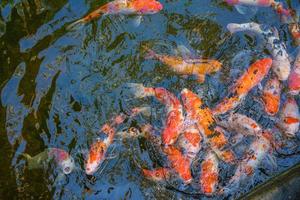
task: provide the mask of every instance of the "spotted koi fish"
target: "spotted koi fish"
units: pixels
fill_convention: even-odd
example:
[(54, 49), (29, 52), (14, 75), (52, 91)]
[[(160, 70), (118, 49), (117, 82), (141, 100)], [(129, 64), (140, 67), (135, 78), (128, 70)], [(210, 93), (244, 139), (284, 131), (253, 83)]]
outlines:
[(289, 77), (288, 82), (289, 93), (293, 95), (295, 95), (299, 94), (300, 88), (300, 51), (299, 51), (295, 61), (294, 63), (294, 67)]
[(272, 69), (276, 75), (277, 75), (279, 80), (283, 81), (287, 80), (290, 73), (291, 65), (290, 66), (289, 56), (286, 49), (284, 42), (281, 42), (279, 37), (278, 30), (274, 27), (270, 27), (265, 25), (261, 25), (253, 22), (250, 23), (238, 24), (231, 23), (227, 25), (227, 29), (232, 33), (240, 32), (241, 31), (245, 31), (252, 32), (259, 35), (263, 37), (266, 42), (266, 46), (271, 53), (273, 58)]
[(258, 85), (268, 73), (270, 68), (272, 64), (272, 59), (268, 58), (264, 58), (264, 59), (259, 60), (252, 64), (247, 70), (236, 82), (231, 88), (228, 96), (222, 101), (213, 109), (213, 113), (214, 115), (218, 115), (223, 114), (233, 109), (238, 106), (251, 89)]
[(222, 65), (219, 61), (211, 59), (184, 59), (180, 57), (176, 56), (162, 55), (157, 53), (150, 49), (146, 48), (148, 52), (147, 58), (153, 58), (158, 60), (167, 65), (177, 73), (184, 75), (194, 75), (196, 76), (199, 83), (203, 83), (205, 80), (205, 75), (208, 74), (214, 73), (220, 70), (220, 69)]
[(187, 113), (188, 113), (188, 117), (192, 120), (196, 121), (198, 127), (201, 133), (203, 133), (203, 137), (204, 141), (209, 143), (211, 147), (218, 156), (220, 158), (226, 162), (232, 162), (236, 158), (231, 150), (225, 150), (223, 149), (228, 142), (224, 133), (221, 128), (216, 126), (216, 122), (211, 110), (203, 104), (202, 100), (194, 93), (187, 89), (183, 89), (181, 93), (182, 100)]
[(264, 105), (265, 111), (268, 115), (273, 116), (278, 113), (280, 104), (281, 89), (279, 80), (275, 77), (273, 78), (268, 80), (263, 90), (262, 96), (261, 98)]
[(297, 104), (297, 103), (293, 97), (288, 97), (288, 98), (284, 104), (280, 114), (278, 125), (285, 135), (289, 137), (294, 137), (296, 133), (297, 133), (299, 129), (300, 119), (299, 108)]
[(76, 21), (67, 27), (70, 29), (74, 27), (79, 24), (85, 24), (101, 16), (101, 15), (116, 14), (135, 14), (142, 15), (153, 14), (157, 13), (163, 9), (163, 8), (162, 4), (158, 1), (154, 0), (115, 0), (113, 1), (105, 4), (101, 6), (83, 18)]

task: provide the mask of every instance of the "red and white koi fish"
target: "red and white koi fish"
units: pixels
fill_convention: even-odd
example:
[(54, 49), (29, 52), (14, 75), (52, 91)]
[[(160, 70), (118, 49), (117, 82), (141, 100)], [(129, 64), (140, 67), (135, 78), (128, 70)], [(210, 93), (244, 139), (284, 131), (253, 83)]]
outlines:
[(245, 136), (252, 135), (252, 136), (256, 136), (261, 132), (261, 128), (259, 124), (257, 122), (250, 118), (245, 115), (240, 114), (238, 113), (234, 113), (236, 114), (232, 114), (227, 118), (229, 119), (219, 122), (218, 123), (218, 124), (227, 129), (231, 131), (233, 131), (237, 133), (240, 133)]
[(240, 103), (249, 92), (250, 90), (259, 84), (268, 73), (270, 68), (272, 64), (272, 59), (268, 58), (264, 58), (257, 61), (250, 66), (247, 70), (236, 82), (231, 88), (228, 96), (212, 110), (214, 115), (218, 115), (223, 114), (233, 109), (239, 105)]
[(164, 145), (163, 150), (167, 156), (168, 159), (170, 163), (170, 168), (175, 171), (184, 182), (185, 184), (189, 184), (192, 180), (191, 170), (190, 165), (190, 160), (182, 154), (180, 150), (179, 150), (175, 147), (171, 145), (167, 146), (165, 146)]
[(300, 51), (299, 51), (295, 61), (294, 63), (294, 67), (289, 77), (288, 82), (289, 93), (293, 95), (295, 95), (299, 94), (300, 88)]
[(272, 69), (277, 76), (278, 76), (279, 80), (283, 81), (287, 80), (290, 73), (291, 65), (290, 66), (289, 56), (287, 52), (285, 44), (281, 42), (279, 37), (278, 30), (274, 27), (270, 27), (265, 25), (261, 25), (253, 22), (249, 23), (239, 24), (231, 23), (227, 25), (227, 29), (232, 33), (234, 33), (242, 31), (246, 31), (255, 33), (263, 37), (266, 42), (266, 46), (271, 53), (273, 58), (273, 60)]
[(201, 172), (200, 181), (199, 181), (201, 186), (202, 192), (207, 195), (211, 195), (216, 191), (216, 187), (218, 183), (219, 175), (218, 164), (218, 160), (215, 154), (211, 151), (209, 152), (208, 152), (201, 164)]
[(209, 143), (212, 149), (218, 156), (220, 158), (226, 162), (233, 162), (235, 158), (234, 153), (230, 150), (225, 150), (223, 149), (228, 142), (226, 136), (221, 128), (216, 126), (216, 122), (213, 115), (211, 110), (203, 104), (202, 100), (194, 93), (187, 89), (182, 89), (181, 95), (183, 102), (185, 108), (188, 114), (188, 118), (195, 121), (201, 133), (203, 133), (203, 138), (205, 142)]
[(278, 113), (280, 104), (281, 88), (279, 80), (275, 77), (271, 79), (269, 79), (264, 87), (261, 99), (264, 105), (265, 111), (268, 115), (273, 116)]
[(140, 98), (148, 96), (152, 96), (156, 97), (156, 99), (165, 105), (167, 109), (167, 117), (164, 129), (162, 133), (162, 141), (164, 145), (169, 145), (174, 144), (177, 140), (177, 139), (180, 134), (183, 127), (184, 118), (183, 115), (182, 106), (178, 98), (173, 94), (164, 88), (160, 87), (156, 88), (145, 87), (141, 84), (138, 84), (132, 83), (127, 85), (129, 88), (137, 98)]
[(237, 189), (240, 183), (240, 182), (253, 175), (258, 166), (266, 156), (271, 153), (273, 140), (272, 133), (268, 131), (262, 131), (256, 139), (250, 146), (248, 151), (245, 154), (243, 159), (238, 165), (234, 175), (233, 176), (229, 181), (227, 185), (223, 190), (222, 192), (229, 192), (229, 191)]
[(101, 15), (114, 14), (135, 14), (142, 15), (153, 14), (157, 13), (163, 9), (163, 8), (162, 4), (158, 1), (154, 0), (114, 0), (114, 1), (107, 3), (106, 4), (101, 6), (97, 9), (81, 19), (76, 21), (67, 27), (69, 28), (69, 29), (74, 27), (79, 24), (85, 24), (101, 16)]
[(288, 98), (284, 104), (284, 105), (281, 111), (278, 124), (279, 127), (283, 132), (286, 136), (290, 137), (294, 137), (296, 133), (297, 133), (299, 129), (300, 119), (299, 108), (297, 104), (297, 103), (293, 97), (288, 97)]
[(199, 151), (200, 151), (201, 147), (201, 142), (202, 138), (200, 133), (196, 126), (191, 126), (184, 130), (184, 131), (179, 137), (177, 142), (179, 147), (182, 149), (183, 149), (184, 155), (186, 155), (189, 159), (193, 160), (196, 156)]
[(22, 154), (27, 160), (29, 169), (33, 169), (45, 167), (46, 164), (49, 164), (49, 162), (54, 161), (62, 170), (64, 174), (69, 174), (75, 169), (75, 165), (74, 160), (69, 154), (69, 153), (62, 149), (56, 148), (47, 148), (46, 150), (32, 157), (28, 154), (25, 154), (27, 153)]
[(170, 177), (171, 173), (170, 169), (166, 168), (159, 168), (152, 170), (142, 169), (143, 175), (148, 179), (156, 182), (168, 180), (167, 179)]
[(213, 73), (219, 71), (222, 65), (219, 61), (211, 59), (186, 59), (176, 56), (163, 55), (159, 54), (148, 48), (145, 49), (149, 52), (148, 53), (147, 58), (154, 58), (169, 66), (170, 67), (176, 72), (183, 75), (195, 75), (197, 78), (198, 82), (203, 83), (205, 80), (205, 75)]
[(133, 117), (142, 112), (146, 111), (148, 110), (143, 107), (137, 107), (132, 109), (129, 115), (122, 114), (118, 115), (112, 119), (110, 123), (108, 123), (104, 124), (100, 130), (100, 132), (105, 134), (107, 137), (103, 140), (98, 139), (92, 144), (85, 164), (85, 168), (86, 174), (91, 175), (95, 173), (98, 169), (103, 161), (104, 161), (107, 150), (109, 146), (113, 143), (116, 132), (116, 126), (117, 126), (123, 123), (125, 119), (129, 117)]

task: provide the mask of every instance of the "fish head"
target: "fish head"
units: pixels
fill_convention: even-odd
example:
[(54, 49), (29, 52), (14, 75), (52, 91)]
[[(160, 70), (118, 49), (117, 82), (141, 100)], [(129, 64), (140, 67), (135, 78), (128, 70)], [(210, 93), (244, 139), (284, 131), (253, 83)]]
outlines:
[(100, 162), (96, 161), (92, 162), (87, 162), (85, 168), (85, 173), (88, 175), (92, 175), (98, 170)]
[(64, 174), (70, 174), (75, 168), (75, 164), (74, 159), (70, 156), (69, 158), (61, 162), (61, 166)]
[(85, 165), (85, 171), (87, 175), (91, 175), (97, 171), (99, 167), (99, 166), (103, 160), (107, 147), (105, 143), (103, 141), (99, 140), (92, 144), (88, 157), (88, 158)]

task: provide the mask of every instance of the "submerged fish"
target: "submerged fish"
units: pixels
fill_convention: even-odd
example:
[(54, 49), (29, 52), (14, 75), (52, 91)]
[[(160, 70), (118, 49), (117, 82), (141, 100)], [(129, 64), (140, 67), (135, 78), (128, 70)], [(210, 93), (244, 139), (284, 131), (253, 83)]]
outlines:
[(211, 195), (216, 191), (216, 187), (218, 183), (219, 175), (218, 164), (218, 160), (215, 154), (211, 151), (209, 152), (208, 152), (201, 164), (201, 172), (200, 181), (199, 181), (201, 186), (202, 192), (207, 195)]
[(158, 60), (167, 65), (171, 68), (176, 72), (183, 75), (194, 75), (197, 77), (197, 81), (201, 83), (205, 81), (205, 75), (213, 73), (219, 71), (222, 65), (223, 64), (217, 61), (218, 60), (208, 59), (185, 59), (177, 56), (173, 56), (158, 54), (152, 50), (147, 48), (148, 53), (147, 58), (153, 58)]
[(297, 23), (290, 23), (289, 26), (289, 30), (292, 36), (295, 43), (295, 44), (299, 46), (300, 44), (300, 27), (299, 23), (295, 22)]
[(216, 106), (213, 111), (214, 115), (218, 115), (223, 114), (233, 109), (239, 105), (240, 103), (249, 92), (250, 90), (259, 84), (268, 73), (270, 68), (272, 64), (272, 59), (268, 58), (264, 58), (257, 61), (250, 66), (247, 70), (235, 83), (231, 88), (227, 97)]
[(105, 4), (100, 7), (83, 18), (76, 21), (67, 27), (70, 29), (74, 27), (79, 24), (85, 24), (105, 14), (135, 14), (139, 15), (154, 14), (162, 10), (163, 8), (162, 4), (158, 1), (154, 0), (115, 0), (113, 1)]
[(289, 91), (292, 95), (296, 95), (299, 94), (300, 88), (300, 50), (297, 55), (296, 59), (294, 63), (294, 67), (288, 79), (288, 85)]
[(183, 89), (181, 93), (182, 100), (187, 113), (188, 113), (188, 118), (195, 121), (199, 129), (203, 135), (204, 142), (209, 143), (211, 147), (218, 156), (220, 158), (226, 162), (232, 162), (236, 158), (231, 150), (224, 150), (225, 145), (228, 144), (227, 138), (224, 134), (223, 130), (219, 127), (216, 126), (216, 122), (213, 115), (211, 110), (203, 104), (202, 100), (194, 93), (187, 89)]
[(170, 176), (171, 174), (170, 169), (164, 168), (158, 168), (156, 169), (151, 170), (143, 169), (142, 168), (143, 175), (148, 179), (156, 182), (163, 181), (167, 180)]
[(160, 87), (156, 88), (145, 87), (141, 84), (129, 83), (131, 84), (127, 84), (127, 85), (134, 95), (135, 97), (140, 98), (148, 96), (152, 96), (157, 97), (155, 98), (166, 106), (167, 114), (167, 118), (165, 122), (165, 126), (163, 131), (162, 132), (162, 141), (164, 145), (170, 145), (175, 143), (183, 127), (184, 118), (183, 115), (182, 106), (178, 98), (173, 94), (164, 88)]
[(297, 103), (293, 97), (288, 97), (288, 98), (284, 104), (284, 105), (281, 111), (278, 124), (279, 127), (283, 132), (286, 136), (290, 137), (294, 137), (296, 133), (297, 133), (299, 129), (300, 119), (299, 108), (297, 104)]
[(268, 115), (273, 116), (278, 113), (279, 108), (280, 104), (281, 89), (279, 80), (275, 77), (273, 78), (268, 80), (265, 86), (264, 87), (262, 95), (262, 101), (264, 105), (265, 111)]
[(28, 168), (31, 169), (42, 168), (49, 164), (51, 161), (55, 161), (56, 165), (58, 165), (62, 170), (64, 174), (69, 174), (74, 170), (75, 166), (74, 160), (69, 154), (69, 153), (62, 149), (56, 148), (49, 148), (44, 151), (32, 157), (30, 155), (26, 154), (22, 154), (27, 160), (28, 164)]
[(266, 42), (266, 46), (271, 53), (273, 58), (272, 69), (274, 72), (278, 77), (278, 79), (282, 81), (287, 80), (290, 73), (290, 69), (291, 67), (288, 54), (286, 48), (285, 44), (282, 42), (280, 40), (277, 29), (274, 27), (270, 27), (265, 25), (261, 25), (253, 22), (249, 23), (239, 24), (231, 23), (227, 25), (227, 29), (232, 33), (240, 32), (241, 31), (245, 31), (252, 32), (259, 35), (263, 37)]

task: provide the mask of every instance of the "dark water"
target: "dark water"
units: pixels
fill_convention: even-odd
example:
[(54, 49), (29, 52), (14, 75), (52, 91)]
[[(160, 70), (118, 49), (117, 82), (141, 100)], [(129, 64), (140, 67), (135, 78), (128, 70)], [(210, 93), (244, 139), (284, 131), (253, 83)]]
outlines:
[[(253, 21), (273, 25), (279, 29), (281, 38), (286, 44), (290, 54), (294, 55), (295, 50), (286, 24), (282, 24), (276, 14), (270, 8), (260, 8), (254, 16), (241, 16), (237, 11), (216, 0), (161, 0), (164, 7), (163, 11), (155, 15), (145, 16), (139, 28), (134, 25), (134, 16), (105, 16), (75, 31), (66, 31), (67, 25), (106, 2), (73, 0), (65, 1), (27, 0), (5, 0), (0, 2), (1, 7), (0, 26), (0, 87), (1, 91), (0, 134), (0, 199), (7, 199), (176, 199), (205, 198), (201, 196), (193, 196), (179, 192), (165, 184), (158, 184), (144, 179), (133, 161), (133, 157), (138, 157), (151, 165), (143, 140), (119, 140), (115, 142), (112, 154), (113, 159), (108, 160), (102, 173), (96, 173), (94, 177), (87, 177), (84, 172), (84, 157), (99, 128), (112, 117), (133, 106), (150, 105), (155, 108), (163, 109), (162, 105), (152, 99), (136, 101), (127, 97), (120, 89), (124, 83), (133, 82), (155, 87), (162, 86), (178, 95), (184, 87), (191, 89), (202, 97), (208, 106), (212, 107), (225, 96), (228, 87), (253, 60), (269, 55), (260, 42), (243, 34), (233, 36), (227, 35), (226, 24), (233, 22), (240, 23)], [(191, 78), (187, 79), (174, 73), (161, 63), (143, 58), (142, 44), (146, 44), (163, 53), (173, 54), (177, 45), (184, 45), (191, 50), (193, 54), (217, 59), (223, 63), (222, 71), (208, 77), (204, 84), (199, 84)], [(65, 149), (74, 157), (77, 167), (75, 171), (58, 182), (54, 182), (59, 174), (53, 164), (46, 169), (29, 170), (25, 167), (26, 161), (19, 155), (24, 152), (34, 155), (49, 147), (55, 147)], [(266, 180), (300, 161), (300, 156), (297, 152), (287, 156), (277, 155), (277, 170), (269, 172), (262, 167), (251, 186)], [(240, 108), (242, 113), (247, 113), (266, 128), (272, 126), (270, 120), (266, 117), (260, 104), (256, 103), (252, 97), (258, 94), (254, 90)], [(122, 130), (150, 120), (141, 117), (123, 123)], [(158, 111), (151, 121), (158, 126), (162, 126), (163, 113)], [(300, 6), (299, 1), (288, 1), (294, 9)], [(221, 178), (222, 184), (226, 183), (226, 178)], [(241, 51), (240, 57), (233, 59)]]

